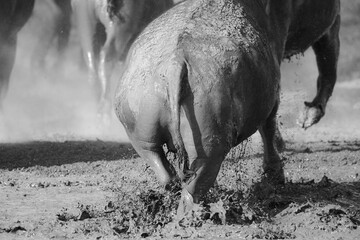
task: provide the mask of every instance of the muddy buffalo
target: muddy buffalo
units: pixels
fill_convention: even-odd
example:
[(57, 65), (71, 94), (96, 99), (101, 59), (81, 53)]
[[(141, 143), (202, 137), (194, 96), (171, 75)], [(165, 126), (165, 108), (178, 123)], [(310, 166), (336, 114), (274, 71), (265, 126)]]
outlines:
[(72, 4), (79, 33), (84, 56), (89, 72), (89, 81), (94, 85), (97, 97), (99, 100), (99, 113), (104, 114), (108, 113), (110, 105), (109, 92), (109, 79), (112, 73), (113, 66), (117, 60), (122, 60), (124, 59), (131, 44), (139, 33), (142, 31), (147, 24), (173, 5), (172, 0), (78, 0), (72, 0)]
[[(284, 58), (313, 46), (316, 53), (320, 72), (317, 97), (308, 105), (304, 119), (304, 126), (315, 123), (323, 113), (327, 100), (331, 94), (335, 80), (338, 49), (339, 1), (239, 0), (188, 0), (176, 6), (158, 18), (147, 27), (134, 43), (127, 59), (124, 73), (120, 81), (115, 98), (115, 110), (134, 147), (141, 157), (148, 161), (161, 183), (170, 185), (180, 177), (183, 183), (183, 189), (178, 214), (186, 213), (214, 183), (223, 160), (229, 150), (259, 130), (264, 144), (264, 179), (273, 184), (279, 184), (285, 181), (282, 165), (275, 141), (277, 132), (276, 115), (279, 103), (280, 79), (280, 63)], [(179, 160), (178, 173), (166, 158), (162, 146), (164, 144), (177, 155)]]
[(8, 90), (10, 75), (14, 64), (16, 52), (17, 38), (17, 34), (27, 21), (30, 17), (34, 6), (34, 0), (2, 0), (0, 3), (0, 111), (1, 111), (3, 102), (5, 97)]

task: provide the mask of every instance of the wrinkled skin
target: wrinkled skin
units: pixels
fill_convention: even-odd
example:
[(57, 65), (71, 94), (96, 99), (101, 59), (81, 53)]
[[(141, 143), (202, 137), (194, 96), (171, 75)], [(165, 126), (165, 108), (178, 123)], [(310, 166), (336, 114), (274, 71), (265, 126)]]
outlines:
[[(35, 45), (32, 56), (32, 61), (31, 63), (33, 68), (41, 70), (44, 68), (46, 56), (49, 50), (54, 42), (56, 43), (56, 49), (60, 59), (69, 42), (71, 27), (71, 0), (52, 0), (40, 1), (42, 0), (35, 2), (35, 6), (34, 15), (43, 15), (43, 21), (46, 21), (46, 24), (43, 28), (41, 36), (39, 37), (40, 41)], [(46, 10), (46, 13), (42, 12)]]
[[(143, 30), (146, 25), (173, 5), (172, 0), (77, 0), (72, 0), (72, 6), (79, 33), (84, 56), (89, 73), (89, 82), (94, 85), (95, 93), (99, 102), (99, 113), (101, 117), (106, 117), (110, 112), (109, 80), (116, 61), (124, 59), (131, 44), (139, 33)], [(113, 7), (111, 12), (109, 11), (111, 3)]]
[[(141, 156), (148, 161), (161, 183), (168, 186), (177, 179), (176, 171), (166, 158), (161, 145), (166, 144), (170, 150), (175, 151), (183, 163), (179, 176), (183, 182), (183, 190), (178, 212), (179, 216), (186, 214), (199, 199), (213, 185), (223, 160), (229, 150), (259, 130), (264, 143), (264, 177), (273, 184), (284, 183), (284, 177), (280, 157), (274, 143), (276, 130), (276, 114), (279, 102), (280, 61), (282, 60), (282, 50), (285, 43), (284, 39), (271, 39), (265, 8), (261, 1), (247, 0), (188, 0), (170, 10), (150, 24), (134, 43), (126, 63), (126, 69), (118, 87), (115, 101), (116, 113), (125, 128), (134, 147)], [(285, 31), (282, 25), (278, 24), (279, 31)]]
[(16, 52), (17, 39), (17, 35), (20, 30), (24, 25), (30, 17), (33, 9), (34, 4), (34, 0), (2, 0), (0, 3), (0, 111), (2, 111), (3, 103), (8, 89), (10, 77), (11, 72), (14, 64)]

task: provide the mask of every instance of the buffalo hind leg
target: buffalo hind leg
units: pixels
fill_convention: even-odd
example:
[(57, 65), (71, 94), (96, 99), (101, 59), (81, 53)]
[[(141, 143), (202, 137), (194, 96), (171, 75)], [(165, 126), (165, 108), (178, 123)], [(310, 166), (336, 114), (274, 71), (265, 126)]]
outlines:
[(79, 0), (73, 2), (73, 9), (76, 23), (78, 27), (79, 36), (80, 38), (80, 42), (86, 64), (88, 71), (88, 79), (90, 83), (94, 88), (98, 99), (100, 98), (97, 87), (98, 81), (97, 67), (98, 61), (96, 54), (94, 50), (93, 42), (95, 42), (94, 37), (96, 33), (97, 20), (95, 15), (92, 11), (88, 11), (88, 7), (87, 2)]
[(310, 127), (315, 124), (324, 116), (325, 112), (326, 105), (329, 99), (332, 94), (334, 86), (336, 81), (337, 73), (337, 65), (339, 53), (339, 37), (340, 17), (338, 16), (333, 25), (328, 32), (317, 41), (312, 46), (316, 56), (317, 63), (319, 74), (317, 81), (317, 93), (315, 97), (312, 102), (305, 102), (305, 107), (298, 120), (298, 124), (305, 129)]
[(194, 174), (183, 184), (184, 186), (182, 191), (181, 198), (177, 212), (177, 220), (180, 221), (193, 209), (194, 204), (199, 203), (200, 197), (207, 193), (208, 191), (214, 184), (219, 171), (223, 160), (225, 155), (221, 149), (226, 149), (218, 146), (219, 151), (216, 151), (208, 155), (211, 157), (199, 157), (191, 164), (190, 171)]
[(166, 187), (164, 188), (171, 188), (173, 183), (177, 180), (176, 172), (174, 168), (167, 159), (165, 155), (164, 151), (162, 147), (157, 147), (151, 146), (155, 144), (153, 144), (142, 142), (136, 141), (132, 141), (133, 146), (141, 158), (145, 159), (155, 174), (160, 183)]
[(276, 144), (277, 137), (277, 133), (278, 129), (277, 130), (276, 114), (278, 106), (277, 105), (262, 127), (261, 126), (259, 130), (263, 141), (264, 147), (264, 160), (263, 164), (264, 174), (264, 180), (265, 180), (274, 185), (279, 184), (283, 184), (285, 181), (281, 158), (278, 152)]

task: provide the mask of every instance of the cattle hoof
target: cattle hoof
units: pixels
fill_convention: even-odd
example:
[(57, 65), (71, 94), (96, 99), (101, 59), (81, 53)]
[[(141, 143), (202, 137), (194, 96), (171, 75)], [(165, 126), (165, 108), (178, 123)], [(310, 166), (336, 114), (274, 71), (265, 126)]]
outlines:
[(274, 194), (276, 190), (273, 184), (269, 183), (267, 180), (261, 179), (263, 180), (255, 184), (254, 185), (251, 189), (251, 195), (256, 196), (256, 198), (260, 200), (264, 200), (268, 199)]
[(281, 168), (281, 170), (275, 170), (269, 169), (265, 171), (262, 177), (262, 182), (266, 182), (270, 184), (275, 186), (278, 185), (284, 185), (285, 183), (285, 177), (284, 172)]
[(192, 210), (195, 204), (192, 196), (185, 188), (182, 190), (181, 197), (177, 211), (176, 221), (179, 222), (185, 218)]
[(304, 110), (301, 112), (299, 117), (297, 121), (297, 124), (301, 127), (305, 129), (305, 130), (318, 122), (324, 115), (324, 114), (320, 107), (316, 106), (309, 106), (309, 104), (305, 104)]

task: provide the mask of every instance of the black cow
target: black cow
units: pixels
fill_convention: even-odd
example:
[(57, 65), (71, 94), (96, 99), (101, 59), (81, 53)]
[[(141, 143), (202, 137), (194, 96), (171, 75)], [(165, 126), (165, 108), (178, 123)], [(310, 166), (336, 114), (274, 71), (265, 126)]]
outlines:
[[(187, 212), (214, 183), (223, 160), (230, 148), (236, 146), (259, 129), (264, 145), (264, 179), (273, 184), (284, 183), (285, 179), (276, 143), (277, 133), (276, 115), (279, 103), (280, 79), (280, 64), (284, 58), (303, 51), (312, 46), (316, 53), (320, 75), (318, 79), (318, 94), (312, 103), (307, 103), (304, 116), (301, 120), (304, 127), (310, 126), (318, 121), (324, 114), (326, 103), (332, 92), (336, 77), (336, 66), (339, 48), (338, 34), (340, 17), (338, 0), (315, 1), (309, 0), (188, 0), (176, 6), (158, 18), (147, 27), (134, 43), (127, 58), (125, 71), (119, 83), (115, 99), (115, 110), (137, 152), (148, 161), (161, 183), (169, 185), (180, 177), (183, 182), (183, 190), (178, 212), (181, 215)], [(178, 177), (174, 168), (166, 158), (162, 148), (163, 144), (178, 155), (180, 172)]]

